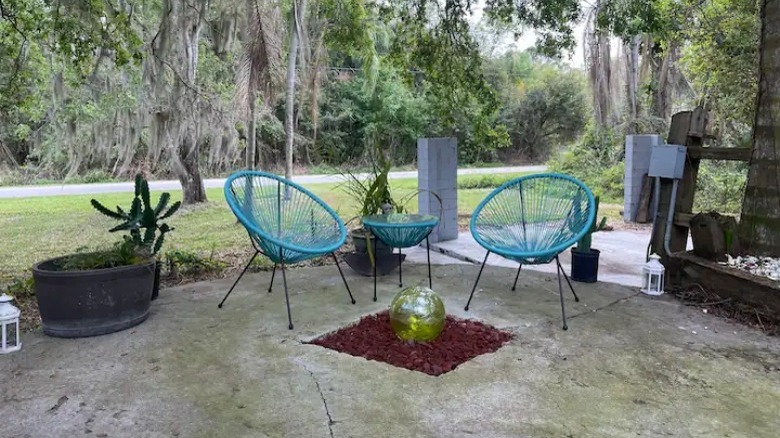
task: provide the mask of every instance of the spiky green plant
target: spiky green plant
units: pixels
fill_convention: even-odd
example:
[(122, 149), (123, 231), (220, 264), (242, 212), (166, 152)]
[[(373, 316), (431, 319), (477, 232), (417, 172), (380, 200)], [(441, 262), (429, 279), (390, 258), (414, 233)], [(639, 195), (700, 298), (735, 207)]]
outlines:
[(589, 252), (591, 248), (592, 238), (592, 234), (599, 231), (606, 229), (607, 218), (603, 216), (600, 221), (598, 220), (599, 196), (595, 196), (595, 209), (596, 213), (595, 218), (590, 228), (586, 234), (578, 241), (577, 246), (577, 250), (583, 252)]
[(167, 192), (162, 193), (155, 207), (151, 206), (149, 187), (148, 183), (140, 173), (135, 177), (135, 195), (128, 211), (124, 211), (121, 207), (117, 206), (115, 211), (110, 210), (95, 199), (91, 199), (92, 206), (101, 213), (112, 218), (123, 222), (119, 225), (110, 229), (109, 232), (128, 231), (130, 235), (124, 236), (125, 240), (134, 244), (137, 249), (145, 251), (155, 256), (162, 247), (166, 234), (175, 229), (160, 221), (170, 218), (180, 207), (182, 202), (177, 201), (168, 208), (171, 195)]

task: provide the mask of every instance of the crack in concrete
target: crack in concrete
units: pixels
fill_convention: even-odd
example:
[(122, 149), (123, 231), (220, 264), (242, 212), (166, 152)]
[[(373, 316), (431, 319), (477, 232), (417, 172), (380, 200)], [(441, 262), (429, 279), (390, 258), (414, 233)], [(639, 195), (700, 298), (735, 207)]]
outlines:
[(637, 292), (629, 296), (624, 297), (600, 307), (594, 309), (587, 312), (580, 313), (573, 315), (567, 317), (567, 319), (574, 319), (581, 316), (594, 314), (600, 311), (614, 306), (628, 301), (640, 295), (642, 292)]
[(322, 401), (327, 417), (328, 421), (327, 421), (329, 432), (331, 438), (335, 438), (333, 428), (332, 426), (337, 423), (332, 417), (328, 406), (327, 401), (322, 390), (319, 382), (314, 373), (309, 369), (305, 365), (301, 364), (302, 366), (310, 375), (315, 384)]

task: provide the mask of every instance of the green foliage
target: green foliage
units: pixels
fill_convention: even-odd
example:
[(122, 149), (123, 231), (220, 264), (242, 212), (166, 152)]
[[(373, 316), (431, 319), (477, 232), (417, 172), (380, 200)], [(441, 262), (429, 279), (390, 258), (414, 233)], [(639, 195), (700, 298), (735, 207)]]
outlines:
[(361, 0), (321, 0), (308, 3), (314, 10), (313, 15), (324, 17), (328, 24), (324, 36), (324, 42), (326, 46), (338, 50), (341, 56), (345, 56), (359, 61), (364, 71), (364, 77), (368, 80), (364, 84), (366, 91), (371, 91), (376, 81), (380, 62), (377, 52), (377, 34), (382, 32), (377, 26), (378, 18), (372, 3)]
[[(579, 0), (535, 0), (520, 2), (513, 0), (486, 0), (484, 10), (489, 21), (494, 24), (507, 26), (518, 34), (524, 29), (533, 28), (538, 36), (536, 50), (548, 56), (558, 56), (562, 50), (571, 50), (575, 45), (572, 26), (580, 20), (581, 8)], [(467, 0), (448, 2), (454, 4), (450, 9), (469, 7), (473, 2)]]
[(67, 182), (72, 183), (90, 184), (95, 183), (102, 183), (119, 181), (114, 177), (105, 171), (98, 169), (92, 169), (84, 174), (73, 178), (68, 179)]
[(149, 254), (156, 255), (161, 248), (166, 234), (174, 229), (163, 223), (158, 222), (170, 217), (182, 206), (180, 201), (175, 202), (168, 209), (168, 204), (170, 200), (170, 194), (166, 192), (162, 193), (155, 207), (151, 205), (149, 188), (148, 183), (140, 173), (135, 178), (135, 195), (128, 212), (117, 206), (114, 212), (92, 198), (91, 202), (92, 206), (101, 213), (113, 219), (120, 220), (121, 224), (109, 230), (110, 232), (123, 231), (128, 231), (129, 235), (124, 237), (126, 242), (131, 242), (136, 248)]
[(747, 163), (731, 162), (722, 162), (710, 160), (703, 160), (700, 165), (697, 182), (697, 186), (694, 199), (694, 211), (715, 211), (725, 214), (739, 214), (747, 176)]
[(471, 176), (459, 177), (458, 180), (457, 187), (459, 190), (482, 189), (490, 189), (498, 187), (508, 181), (517, 177), (516, 175), (489, 175)]
[(127, 239), (116, 243), (112, 248), (95, 251), (89, 251), (85, 248), (80, 249), (74, 254), (59, 259), (55, 266), (55, 270), (62, 271), (73, 271), (101, 269), (132, 265), (142, 263), (148, 259), (138, 251), (136, 245), (130, 240)]
[(623, 185), (624, 165), (622, 161), (622, 142), (611, 129), (600, 128), (593, 124), (588, 126), (585, 133), (578, 143), (560, 153), (548, 163), (550, 170), (571, 175), (581, 180), (596, 193), (609, 202), (620, 202), (623, 196)]
[(390, 168), (390, 162), (386, 159), (381, 151), (377, 151), (378, 160), (374, 162), (372, 172), (369, 172), (365, 178), (360, 178), (359, 176), (349, 172), (345, 175), (347, 179), (341, 187), (344, 192), (349, 196), (358, 207), (358, 213), (360, 217), (377, 214), (384, 211), (390, 206), (400, 213), (403, 207), (394, 200), (391, 194), (388, 179)]
[[(390, 59), (404, 71), (409, 82), (422, 82), (426, 88), (427, 99), (443, 133), (458, 136), (460, 160), (466, 162), (495, 158), (494, 152), (509, 145), (509, 135), (505, 126), (495, 123), (496, 112), (499, 107), (499, 100), (483, 73), (479, 47), (471, 33), (468, 21), (473, 5), (470, 0), (453, 0), (440, 4), (431, 0), (409, 0), (390, 3), (381, 11), (387, 21), (395, 23), (395, 36), (390, 51)], [(559, 50), (574, 47), (571, 24), (579, 18), (580, 6), (577, 0), (517, 2), (510, 0), (489, 0), (483, 9), (489, 21), (519, 32), (522, 27), (534, 27), (540, 37), (539, 49), (544, 53), (557, 55)]]
[(165, 253), (165, 258), (168, 268), (168, 275), (175, 278), (179, 276), (191, 277), (205, 275), (214, 275), (222, 273), (227, 267), (226, 263), (215, 258), (213, 254), (203, 257), (194, 252), (185, 250), (172, 250)]
[(141, 40), (131, 25), (133, 5), (116, 6), (111, 2), (100, 0), (88, 1), (2, 0), (0, 10), (0, 114), (4, 115), (0, 128), (0, 142), (5, 143), (17, 161), (24, 162), (28, 152), (27, 139), (47, 123), (47, 117), (59, 116), (48, 108), (67, 84), (82, 84), (89, 82), (91, 69), (97, 69), (96, 54), (102, 59), (106, 58), (119, 67), (141, 60)]
[(399, 163), (411, 162), (416, 156), (416, 142), (430, 122), (428, 105), (421, 95), (417, 94), (403, 82), (394, 67), (382, 64), (372, 90), (368, 91), (367, 81), (371, 80), (362, 74), (352, 79), (334, 81), (325, 89), (325, 93), (320, 109), (320, 128), (318, 142), (314, 150), (315, 158), (329, 163), (340, 164), (357, 161), (371, 154), (373, 147), (380, 146)]
[(510, 87), (500, 94), (506, 96), (497, 120), (506, 126), (511, 140), (511, 151), (531, 161), (545, 161), (558, 145), (566, 144), (578, 138), (586, 124), (586, 103), (584, 78), (579, 72), (552, 65), (537, 64), (524, 80), (519, 78), (506, 86)]
[(596, 195), (595, 200), (595, 217), (589, 229), (583, 237), (578, 241), (577, 246), (577, 250), (584, 252), (589, 252), (591, 248), (592, 238), (592, 234), (596, 232), (601, 231), (606, 229), (607, 219), (606, 217), (602, 217), (600, 221), (598, 218), (598, 213), (599, 209), (600, 197)]
[[(398, 24), (394, 27), (395, 35), (390, 51), (390, 60), (400, 67), (400, 71), (408, 71), (409, 67), (421, 70), (429, 92), (440, 102), (432, 107), (444, 126), (458, 126), (454, 123), (463, 109), (478, 105), (476, 112), (488, 117), (497, 107), (496, 97), (484, 79), (482, 72), (482, 63), (477, 44), (469, 33), (468, 14), (471, 5), (464, 1), (449, 1), (443, 10), (429, 0), (396, 1), (382, 12), (387, 20), (395, 19)], [(410, 71), (405, 75), (410, 84), (416, 80), (414, 73)]]
[(604, 0), (598, 12), (597, 21), (598, 28), (624, 39), (634, 36), (649, 33), (657, 35), (670, 29), (672, 25), (664, 13), (664, 9), (661, 4), (670, 0)]
[[(684, 48), (681, 65), (685, 73), (698, 90), (702, 90), (722, 127), (726, 142), (737, 145), (729, 135), (739, 137), (739, 126), (734, 125), (752, 126), (757, 92), (758, 70), (758, 52), (759, 26), (758, 3), (754, 0), (714, 0), (702, 3), (691, 0), (682, 0), (678, 14), (688, 13), (689, 25), (682, 26), (680, 30), (681, 36), (689, 42)], [(695, 3), (696, 7), (684, 7)]]
[(137, 34), (131, 27), (132, 6), (126, 6), (127, 10), (120, 9), (109, 2), (100, 0), (84, 1), (65, 1), (53, 2), (41, 0), (3, 0), (0, 15), (0, 35), (4, 36), (0, 41), (0, 52), (24, 51), (26, 44), (40, 44), (85, 74), (87, 67), (91, 66), (94, 54), (101, 49), (108, 49), (116, 65), (122, 66), (134, 59), (138, 61), (141, 57), (140, 47), (141, 41)]
[(46, 178), (41, 169), (27, 166), (20, 166), (19, 168), (0, 173), (0, 186), (44, 185), (61, 183), (80, 184), (102, 183), (113, 182), (120, 182), (121, 180), (112, 176), (104, 171), (97, 169), (90, 170), (85, 175), (78, 175), (63, 181), (62, 180)]
[(16, 300), (24, 298), (29, 298), (35, 296), (34, 279), (30, 276), (15, 276), (7, 283), (0, 293), (5, 293), (11, 296)]

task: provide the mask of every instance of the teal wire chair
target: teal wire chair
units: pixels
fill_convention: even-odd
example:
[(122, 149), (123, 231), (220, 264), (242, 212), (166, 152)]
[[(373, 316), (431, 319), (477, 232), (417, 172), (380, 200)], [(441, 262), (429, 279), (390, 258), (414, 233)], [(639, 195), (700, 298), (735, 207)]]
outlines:
[(225, 301), (256, 257), (261, 253), (274, 262), (269, 293), (271, 293), (277, 265), (281, 267), (289, 325), (289, 329), (293, 329), (285, 271), (285, 264), (295, 263), (329, 254), (333, 256), (352, 303), (355, 302), (335, 254), (336, 250), (344, 244), (347, 234), (344, 224), (337, 214), (320, 199), (308, 190), (288, 180), (272, 174), (256, 171), (241, 171), (231, 175), (225, 182), (224, 190), (227, 203), (239, 221), (247, 230), (255, 252), (218, 307), (222, 308)]
[(550, 173), (525, 176), (510, 181), (495, 189), (480, 203), (471, 218), (470, 230), (474, 238), (487, 252), (465, 308), (467, 312), (486, 262), (491, 252), (520, 263), (512, 289), (514, 292), (522, 265), (551, 263), (554, 259), (557, 266), (559, 291), (564, 331), (568, 329), (566, 320), (561, 275), (565, 278), (577, 302), (579, 299), (559, 260), (559, 254), (573, 245), (586, 234), (595, 219), (595, 200), (591, 191), (580, 181), (567, 175)]

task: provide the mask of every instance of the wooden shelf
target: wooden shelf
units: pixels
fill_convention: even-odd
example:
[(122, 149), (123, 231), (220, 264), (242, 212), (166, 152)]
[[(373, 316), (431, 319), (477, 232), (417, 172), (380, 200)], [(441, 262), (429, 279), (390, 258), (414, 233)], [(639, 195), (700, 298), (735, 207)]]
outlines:
[(751, 148), (735, 148), (713, 147), (691, 146), (687, 148), (688, 154), (691, 158), (696, 159), (726, 160), (733, 161), (749, 161), (751, 156)]

